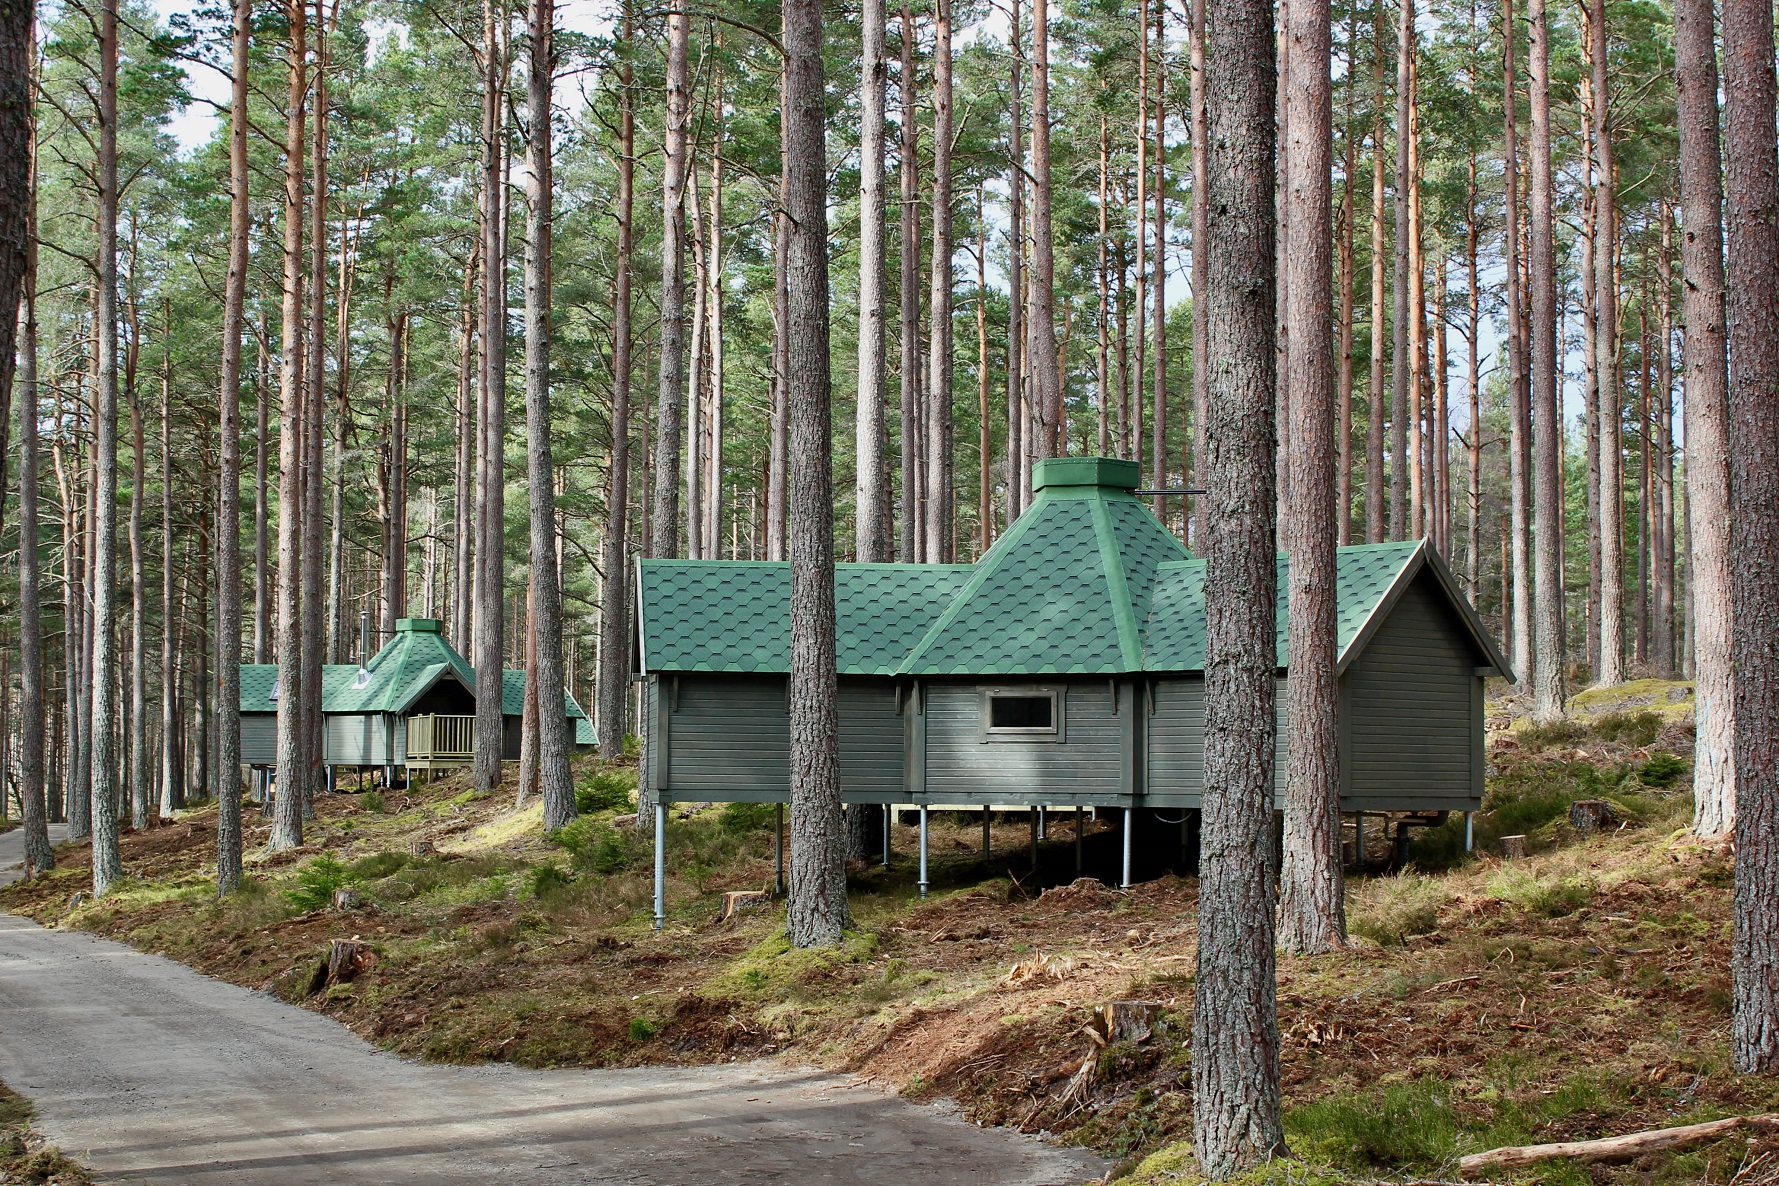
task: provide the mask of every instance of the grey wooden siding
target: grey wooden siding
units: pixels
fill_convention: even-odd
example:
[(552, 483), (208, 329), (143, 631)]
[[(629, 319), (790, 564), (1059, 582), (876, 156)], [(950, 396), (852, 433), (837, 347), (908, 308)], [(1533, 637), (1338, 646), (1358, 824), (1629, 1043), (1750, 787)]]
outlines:
[(660, 694), (667, 699), (666, 784), (674, 799), (729, 801), (734, 795), (767, 792), (782, 796), (788, 787), (788, 718), (786, 714), (786, 679), (781, 676), (679, 676), (662, 676)]
[(1480, 805), (1480, 679), (1472, 671), (1487, 662), (1427, 572), (1415, 579), (1345, 675), (1349, 764), (1345, 805), (1354, 810), (1476, 810)]
[[(1129, 683), (1122, 686), (1115, 711), (1110, 681), (1063, 683), (1063, 740), (984, 740), (981, 719), (984, 682), (924, 684), (924, 743), (926, 799), (942, 803), (1037, 802), (1103, 804), (1127, 803), (1134, 775), (1130, 744), (1135, 716), (1140, 710)], [(1012, 688), (1025, 681), (997, 680), (992, 686)], [(1033, 682), (1053, 686), (1064, 681), (1047, 679)]]
[[(789, 796), (787, 681), (783, 676), (682, 675), (654, 677), (650, 687), (651, 711), (645, 714), (652, 727), (647, 743), (651, 769), (672, 799), (680, 801), (782, 801)], [(897, 712), (894, 686), (888, 681), (841, 680), (838, 692), (840, 771), (843, 795), (850, 801), (888, 801), (902, 791), (903, 723)], [(664, 723), (666, 745), (657, 744)]]
[(390, 762), (386, 721), (382, 717), (365, 714), (325, 714), (324, 719), (324, 760), (327, 764), (348, 766), (361, 765), (373, 766), (384, 765)]
[(240, 721), (240, 760), (243, 765), (276, 765), (276, 715), (268, 713), (241, 714)]
[[(1204, 679), (1194, 675), (1156, 681), (1153, 690), (1153, 713), (1147, 717), (1146, 748), (1147, 785), (1145, 802), (1156, 807), (1199, 807), (1204, 789), (1204, 731), (1206, 704)], [(1274, 789), (1276, 804), (1282, 808), (1284, 791), (1283, 768), (1285, 727), (1287, 719), (1286, 678), (1279, 677), (1275, 685), (1277, 720), (1275, 739)]]

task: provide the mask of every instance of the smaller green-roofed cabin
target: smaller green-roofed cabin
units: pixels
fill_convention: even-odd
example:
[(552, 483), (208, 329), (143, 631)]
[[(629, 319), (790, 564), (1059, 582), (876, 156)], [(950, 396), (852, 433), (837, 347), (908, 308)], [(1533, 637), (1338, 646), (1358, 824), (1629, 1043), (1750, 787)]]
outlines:
[[(975, 565), (840, 564), (836, 571), (840, 775), (847, 802), (1198, 808), (1204, 792), (1204, 569), (1136, 496), (1137, 465), (1105, 458), (1061, 458), (1036, 464), (1032, 504)], [(1371, 811), (1465, 811), (1479, 808), (1483, 791), (1483, 680), (1509, 667), (1441, 560), (1424, 541), (1342, 548), (1337, 555), (1342, 808)], [(783, 563), (641, 560), (638, 564), (636, 672), (644, 683), (644, 782), (667, 801), (785, 801), (788, 791), (789, 566)], [(1277, 647), (1281, 713), (1289, 672), (1284, 599), (1281, 592)]]
[[(387, 643), (365, 664), (328, 664), (323, 671), (324, 762), (332, 767), (438, 769), (468, 764), (476, 703), (474, 669), (444, 638), (440, 620), (404, 617)], [(248, 766), (276, 767), (277, 665), (241, 665), (241, 762)], [(503, 758), (517, 760), (520, 748), (526, 676), (524, 670), (504, 670), (502, 692)], [(592, 724), (572, 696), (564, 692), (563, 703), (577, 748), (592, 746)]]

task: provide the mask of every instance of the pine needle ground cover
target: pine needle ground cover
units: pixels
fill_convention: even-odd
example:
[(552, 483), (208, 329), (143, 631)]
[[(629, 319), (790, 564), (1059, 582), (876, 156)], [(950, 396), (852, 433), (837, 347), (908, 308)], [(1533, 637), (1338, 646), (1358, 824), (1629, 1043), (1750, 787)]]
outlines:
[[(305, 849), (254, 862), (243, 891), (219, 903), (210, 884), (214, 818), (203, 809), (125, 839), (126, 881), (105, 901), (69, 903), (89, 883), (83, 847), (67, 846), (55, 875), (0, 891), (0, 906), (46, 923), (95, 930), (326, 1013), (391, 1051), (455, 1063), (500, 1060), (536, 1066), (687, 1064), (778, 1056), (857, 1073), (917, 1099), (954, 1098), (971, 1118), (1081, 1142), (1116, 1158), (1129, 1183), (1191, 1182), (1189, 1050), (1196, 894), (1193, 879), (1168, 876), (1122, 891), (1073, 876), (1073, 840), (1060, 825), (1032, 875), (1021, 816), (994, 824), (992, 857), (982, 859), (979, 817), (937, 817), (933, 831), (935, 893), (921, 902), (913, 889), (914, 830), (897, 826), (892, 870), (853, 869), (854, 932), (833, 952), (791, 951), (777, 904), (718, 921), (724, 891), (768, 889), (774, 868), (771, 807), (707, 807), (669, 825), (669, 926), (650, 927), (650, 843), (629, 825), (634, 770), (591, 762), (577, 772), (584, 819), (546, 838), (536, 805), (515, 811), (510, 793), (481, 798), (450, 779), (410, 791), (323, 796)], [(1580, 714), (1556, 737), (1530, 730), (1509, 701), (1492, 706), (1489, 809), (1477, 819), (1478, 856), (1463, 858), (1460, 823), (1416, 836), (1410, 870), (1353, 877), (1348, 886), (1354, 949), (1332, 957), (1281, 961), (1279, 999), (1287, 1131), (1297, 1160), (1268, 1169), (1256, 1182), (1339, 1183), (1453, 1178), (1455, 1157), (1495, 1145), (1586, 1138), (1779, 1108), (1779, 1083), (1731, 1074), (1727, 1057), (1730, 858), (1689, 842), (1690, 713), (1683, 685), (1663, 685)], [(1585, 1168), (1554, 1162), (1504, 1179), (1525, 1183), (1779, 1182), (1779, 1151), (1738, 1138), (1639, 1164)], [(367, 943), (370, 959), (347, 981), (316, 976), (335, 939)], [(1575, 798), (1606, 799), (1618, 823), (1578, 836), (1566, 811)], [(1147, 1002), (1139, 1031), (1120, 1034), (1094, 1013), (1107, 1001)], [(1089, 858), (1115, 865), (1117, 836), (1106, 824), (1086, 835)], [(1511, 863), (1489, 855), (1499, 835), (1526, 835), (1529, 857)], [(252, 817), (247, 846), (263, 848), (263, 824)]]
[(92, 1179), (86, 1169), (40, 1138), (32, 1129), (33, 1111), (30, 1102), (0, 1082), (0, 1186), (90, 1186)]

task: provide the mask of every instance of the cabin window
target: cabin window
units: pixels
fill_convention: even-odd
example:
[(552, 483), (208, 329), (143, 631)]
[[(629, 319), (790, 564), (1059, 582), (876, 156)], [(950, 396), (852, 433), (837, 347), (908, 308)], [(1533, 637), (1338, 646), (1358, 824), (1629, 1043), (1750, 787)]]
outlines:
[(1062, 699), (1058, 688), (1013, 687), (983, 689), (982, 732), (985, 740), (1023, 740), (1060, 741), (1062, 730)]

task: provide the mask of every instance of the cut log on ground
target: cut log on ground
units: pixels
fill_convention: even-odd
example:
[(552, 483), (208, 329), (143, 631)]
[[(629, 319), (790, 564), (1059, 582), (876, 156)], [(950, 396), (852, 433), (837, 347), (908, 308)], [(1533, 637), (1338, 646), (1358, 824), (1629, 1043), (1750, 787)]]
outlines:
[(1597, 799), (1582, 799), (1572, 803), (1569, 814), (1570, 821), (1577, 831), (1584, 834), (1604, 830), (1617, 822), (1617, 818), (1610, 803)]
[(1526, 835), (1501, 836), (1499, 842), (1503, 858), (1511, 860), (1516, 859), (1522, 859), (1527, 855), (1526, 840)]
[(370, 945), (355, 938), (347, 940), (332, 940), (327, 956), (318, 966), (310, 981), (308, 992), (312, 994), (332, 985), (350, 982), (376, 962), (376, 957)]
[(1646, 1154), (1683, 1148), (1726, 1137), (1744, 1128), (1779, 1133), (1779, 1112), (1763, 1115), (1739, 1117), (1595, 1140), (1497, 1148), (1462, 1158), (1458, 1166), (1462, 1177), (1473, 1178), (1489, 1170), (1521, 1168), (1545, 1160), (1561, 1159), (1587, 1163), (1631, 1160)]

